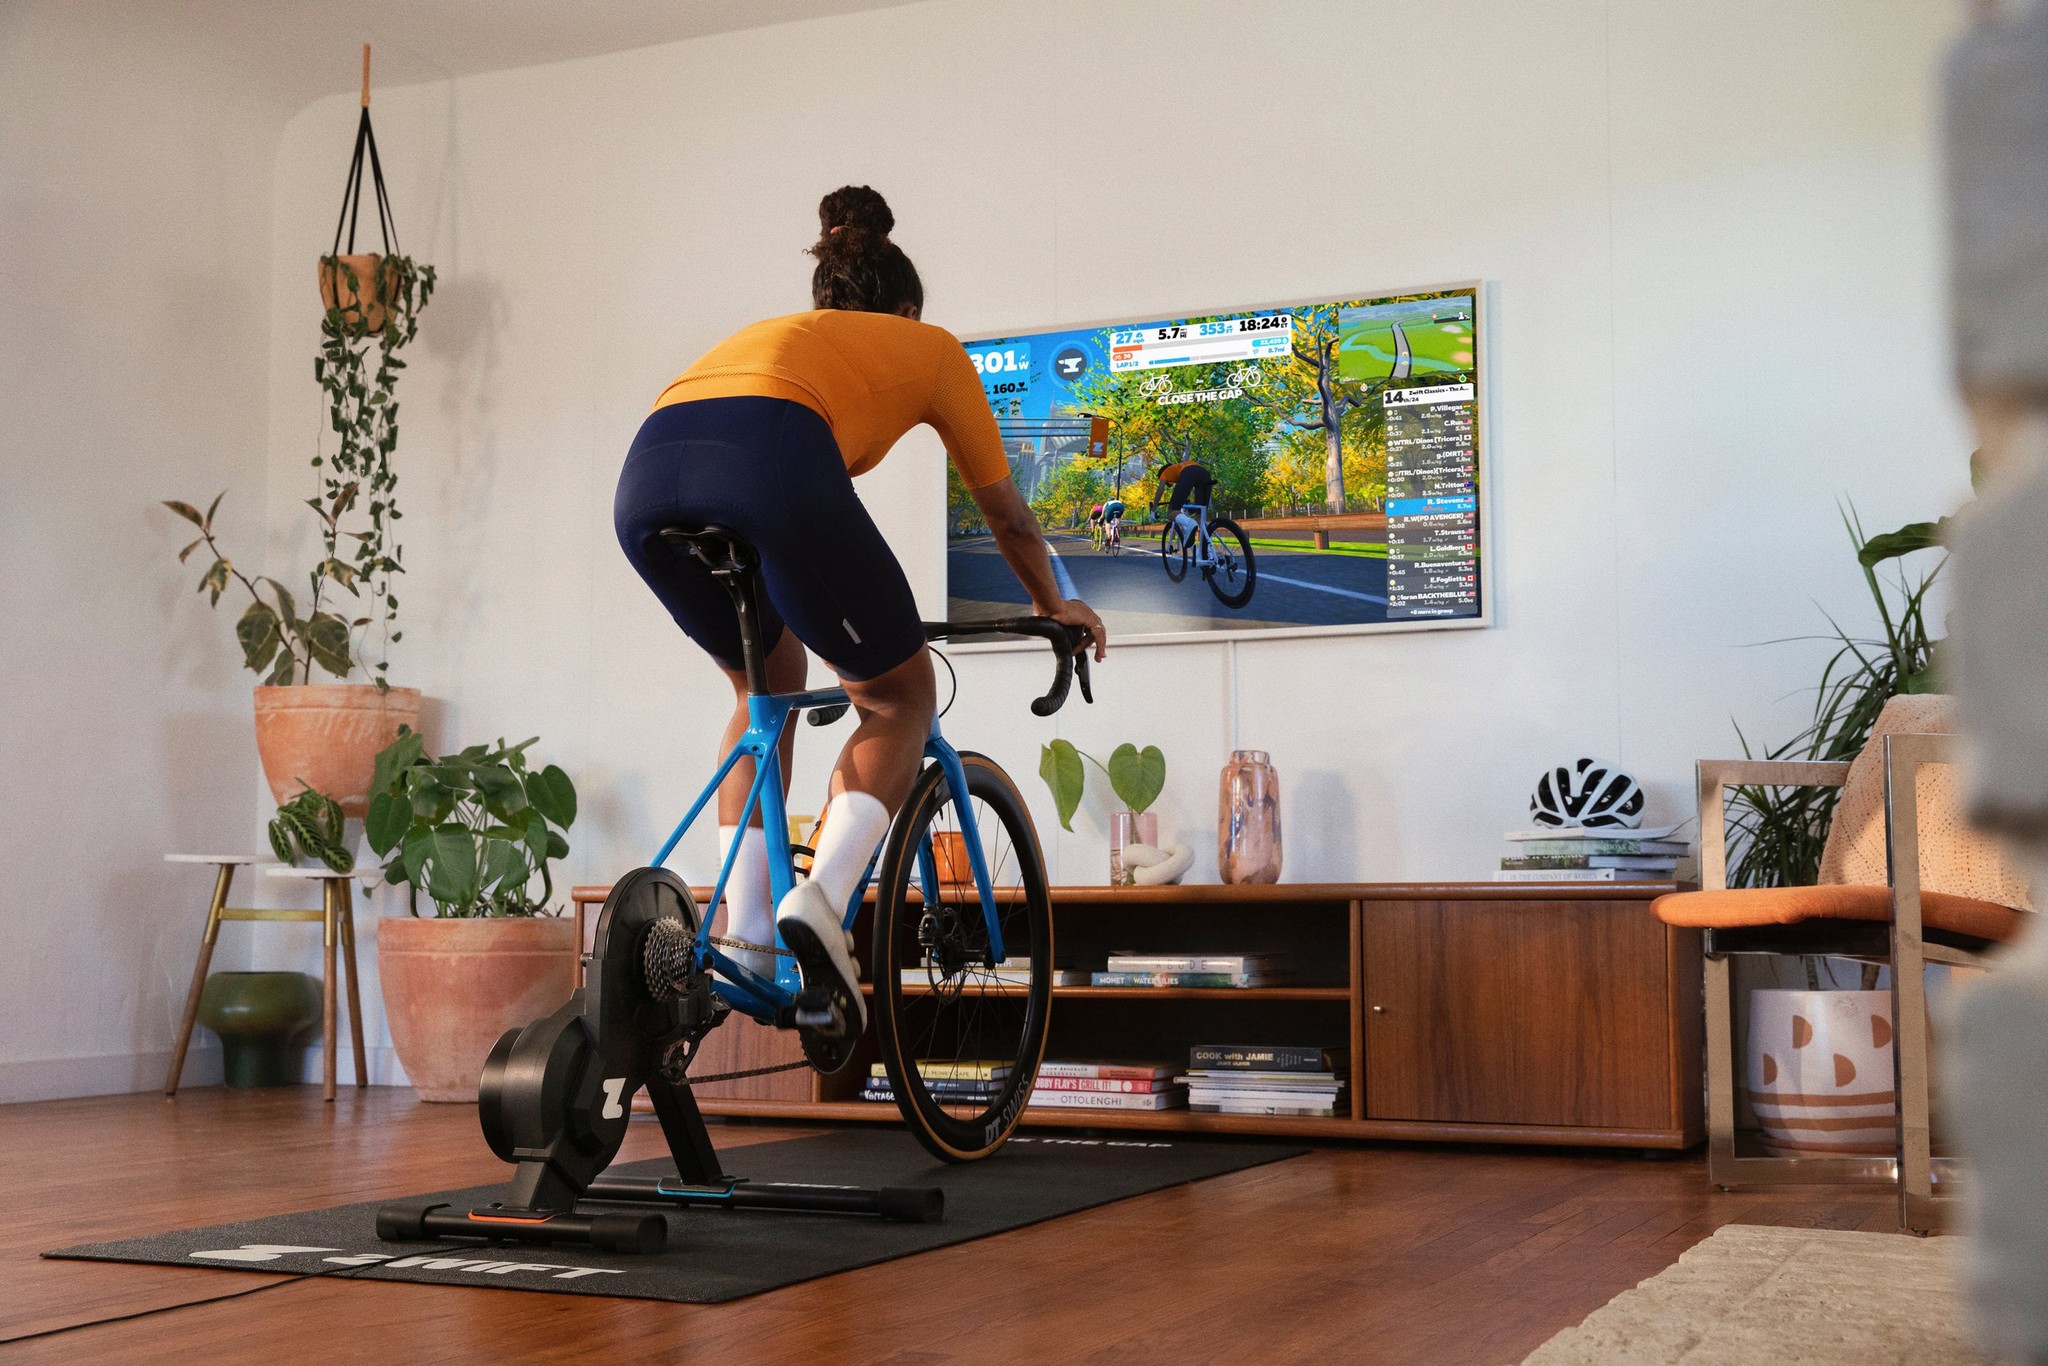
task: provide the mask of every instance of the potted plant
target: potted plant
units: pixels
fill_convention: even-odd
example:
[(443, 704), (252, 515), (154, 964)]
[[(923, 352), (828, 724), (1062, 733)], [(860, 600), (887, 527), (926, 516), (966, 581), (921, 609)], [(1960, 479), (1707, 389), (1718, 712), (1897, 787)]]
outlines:
[[(550, 862), (569, 852), (564, 832), (576, 817), (576, 792), (567, 774), (552, 764), (533, 772), (525, 757), (535, 738), (517, 745), (473, 746), (438, 759), (426, 753), (420, 735), (408, 729), (376, 757), (364, 833), (373, 852), (385, 859), (384, 881), (407, 887), (410, 914), (381, 920), (377, 936), (380, 979), (394, 1048), (423, 1101), (475, 1101), (483, 1063), (502, 1033), (559, 1007), (571, 995), (575, 944), (573, 921), (553, 914)], [(419, 914), (422, 891), (438, 912), (432, 917)]]
[[(1822, 1144), (1831, 1152), (1886, 1152), (1897, 1105), (1890, 1093), (1891, 1001), (1875, 965), (1862, 964), (1853, 987), (1837, 983), (1832, 964), (1806, 955), (1804, 989), (1759, 988), (1749, 991), (1747, 1086), (1759, 1122), (1773, 1148), (1789, 1151)], [(1911, 523), (1893, 532), (1867, 537), (1852, 510), (1844, 521), (1884, 634), (1876, 638), (1853, 637), (1830, 617), (1836, 649), (1823, 669), (1810, 722), (1797, 736), (1764, 752), (1767, 760), (1851, 761), (1861, 752), (1879, 715), (1894, 696), (1938, 692), (1937, 670), (1942, 641), (1931, 629), (1925, 602), (1947, 559), (1941, 553), (1924, 572), (1910, 574), (1903, 562), (1923, 551), (1939, 551), (1951, 520)], [(1729, 792), (1729, 887), (1801, 886), (1815, 883), (1842, 789), (1835, 787), (1743, 787)], [(1811, 1104), (1834, 1109), (1811, 1113), (1784, 1097), (1818, 1097)], [(1836, 1121), (1817, 1139), (1808, 1121), (1818, 1117)], [(1972, 484), (1982, 479), (1979, 460), (1971, 458)], [(1879, 576), (1888, 562), (1897, 570), (1895, 582)], [(1852, 1129), (1841, 1122), (1852, 1117), (1869, 1123)], [(1737, 727), (1746, 755), (1751, 748)]]
[(334, 610), (338, 588), (360, 599), (364, 583), (360, 571), (334, 554), (340, 536), (358, 534), (341, 528), (359, 492), (352, 484), (335, 491), (326, 501), (308, 500), (320, 521), (326, 554), (307, 576), (304, 604), (277, 578), (245, 574), (216, 541), (214, 519), (225, 494), (217, 495), (203, 513), (191, 504), (168, 499), (164, 505), (199, 528), (200, 535), (179, 553), (181, 563), (203, 544), (212, 556), (198, 587), (214, 607), (232, 587), (239, 586), (247, 601), (235, 627), (245, 666), (259, 677), (254, 702), (257, 747), (274, 799), (282, 806), (304, 787), (330, 794), (349, 816), (365, 815), (372, 759), (405, 727), (418, 725), (421, 697), (418, 689), (390, 687), (380, 675), (375, 683), (314, 684), (315, 669), (344, 681), (357, 670), (371, 615), (348, 617)]
[(1192, 862), (1192, 850), (1186, 846), (1164, 847), (1159, 841), (1157, 816), (1148, 810), (1164, 788), (1166, 765), (1162, 751), (1156, 746), (1137, 747), (1129, 742), (1117, 746), (1106, 764), (1061, 738), (1041, 748), (1040, 776), (1051, 790), (1062, 829), (1072, 830), (1071, 819), (1082, 798), (1086, 782), (1084, 759), (1103, 773), (1124, 809), (1111, 814), (1110, 880), (1112, 885), (1159, 884), (1176, 882)]
[[(179, 555), (181, 563), (203, 543), (213, 555), (199, 586), (214, 606), (237, 581), (250, 599), (235, 627), (245, 663), (262, 681), (255, 690), (256, 742), (274, 799), (284, 805), (304, 785), (331, 794), (349, 816), (364, 816), (373, 756), (393, 741), (401, 726), (418, 727), (420, 692), (388, 685), (388, 647), (403, 638), (393, 626), (398, 604), (393, 578), (402, 572), (402, 549), (395, 535), (397, 477), (392, 461), (398, 435), (397, 377), (435, 283), (435, 270), (398, 253), (369, 123), (368, 53), (366, 48), (362, 114), (343, 209), (350, 236), (345, 252), (340, 234), (320, 263), (322, 338), (315, 369), (336, 443), (331, 455), (316, 450), (311, 462), (321, 478), (320, 496), (306, 500), (319, 521), (320, 557), (306, 578), (304, 607), (278, 579), (242, 574), (215, 542), (213, 520), (221, 495), (203, 512), (175, 499), (165, 504), (201, 532)], [(375, 176), (377, 217), (386, 248), (379, 254), (354, 253), (353, 226), (366, 164)], [(314, 684), (315, 667), (338, 683)], [(370, 682), (350, 683), (358, 669)]]
[(283, 863), (296, 866), (301, 857), (316, 859), (334, 873), (347, 873), (354, 869), (354, 852), (344, 844), (344, 815), (338, 803), (328, 796), (308, 786), (280, 806), (267, 831), (272, 850)]

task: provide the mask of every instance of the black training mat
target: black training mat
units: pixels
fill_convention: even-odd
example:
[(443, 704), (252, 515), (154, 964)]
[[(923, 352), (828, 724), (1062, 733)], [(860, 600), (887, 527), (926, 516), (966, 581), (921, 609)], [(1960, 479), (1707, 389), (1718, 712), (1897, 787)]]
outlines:
[[(451, 1284), (692, 1303), (717, 1303), (1001, 1232), (1145, 1193), (1302, 1155), (1305, 1147), (1257, 1142), (1206, 1142), (1137, 1134), (1126, 1138), (1013, 1136), (995, 1157), (965, 1166), (938, 1163), (901, 1129), (846, 1131), (735, 1148), (720, 1155), (729, 1174), (756, 1180), (868, 1186), (938, 1186), (945, 1192), (945, 1217), (937, 1224), (898, 1224), (871, 1217), (761, 1211), (667, 1211), (668, 1250), (643, 1258), (580, 1247), (503, 1244), (383, 1243), (375, 1236), (375, 1212), (406, 1197), (66, 1248), (48, 1257), (226, 1268), (284, 1274), (323, 1273), (337, 1278)], [(496, 1197), (498, 1187), (481, 1187), (428, 1197), (471, 1209)], [(674, 1170), (666, 1157), (614, 1167), (626, 1175), (659, 1175)], [(592, 1210), (646, 1208), (592, 1204)]]

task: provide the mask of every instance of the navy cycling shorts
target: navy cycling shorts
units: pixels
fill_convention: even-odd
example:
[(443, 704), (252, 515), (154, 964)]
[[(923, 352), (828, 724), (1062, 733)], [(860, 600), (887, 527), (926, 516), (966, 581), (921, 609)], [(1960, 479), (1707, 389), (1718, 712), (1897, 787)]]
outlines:
[(765, 397), (724, 397), (683, 402), (656, 409), (643, 423), (627, 457), (615, 494), (614, 526), (625, 555), (684, 631), (724, 666), (736, 671), (744, 667), (737, 614), (725, 589), (698, 558), (657, 538), (663, 527), (715, 523), (737, 531), (758, 549), (765, 597), (762, 646), (771, 651), (786, 627), (845, 679), (869, 680), (909, 660), (925, 643), (915, 600), (900, 565), (860, 501), (829, 426), (819, 414), (795, 401)]

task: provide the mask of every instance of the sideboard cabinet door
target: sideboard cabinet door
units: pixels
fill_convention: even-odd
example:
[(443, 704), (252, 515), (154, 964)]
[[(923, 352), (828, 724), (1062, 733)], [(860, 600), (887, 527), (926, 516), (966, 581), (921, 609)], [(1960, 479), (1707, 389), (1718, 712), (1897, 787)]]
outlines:
[(1362, 944), (1366, 1033), (1365, 1114), (1374, 1119), (1657, 1129), (1672, 1126), (1672, 1015), (1666, 930), (1641, 902), (1530, 901), (1364, 902)]

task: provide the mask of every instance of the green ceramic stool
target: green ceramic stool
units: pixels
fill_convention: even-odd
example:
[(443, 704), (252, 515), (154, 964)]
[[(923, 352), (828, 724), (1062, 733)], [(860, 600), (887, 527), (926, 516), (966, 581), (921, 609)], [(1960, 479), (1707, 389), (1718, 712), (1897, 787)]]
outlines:
[(225, 1082), (230, 1087), (244, 1088), (292, 1085), (301, 1080), (295, 1050), (321, 1021), (322, 997), (319, 981), (303, 973), (268, 971), (263, 972), (215, 972), (207, 978), (200, 1002), (197, 1020), (218, 1035), (223, 1045)]

